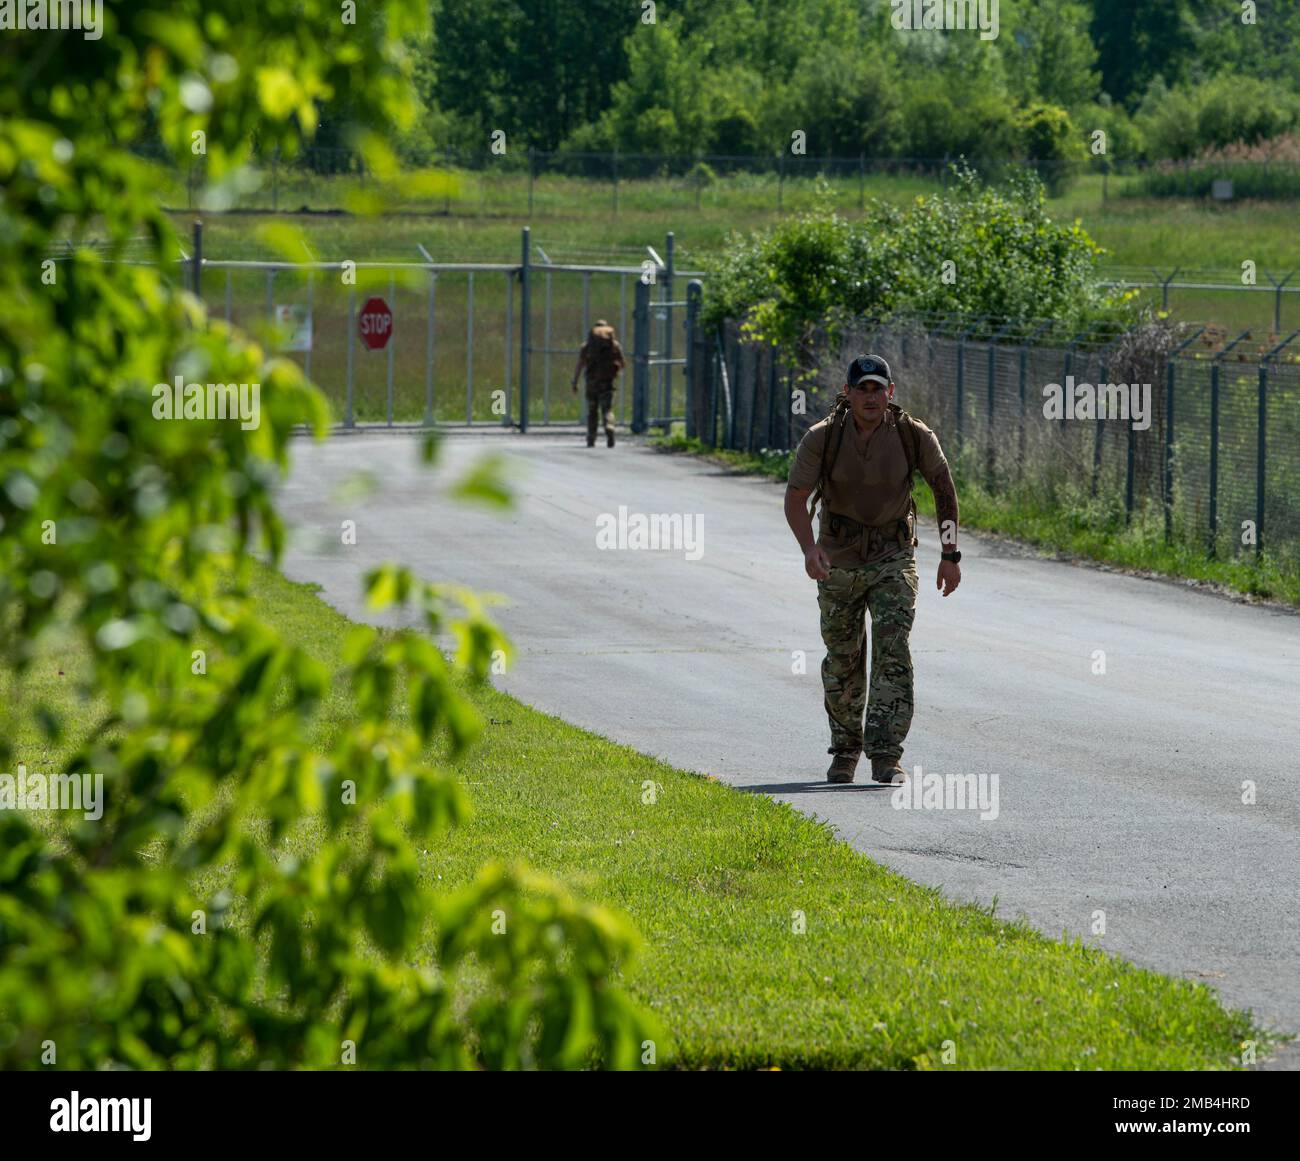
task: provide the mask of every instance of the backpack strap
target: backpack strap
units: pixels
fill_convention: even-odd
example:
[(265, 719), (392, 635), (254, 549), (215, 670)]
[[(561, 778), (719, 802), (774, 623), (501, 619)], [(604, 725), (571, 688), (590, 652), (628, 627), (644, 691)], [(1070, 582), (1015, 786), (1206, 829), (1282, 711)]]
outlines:
[(903, 447), (907, 464), (909, 489), (911, 488), (914, 475), (919, 465), (919, 438), (913, 418), (897, 404), (889, 403), (888, 410), (893, 414)]
[[(817, 483), (809, 502), (809, 513), (810, 519), (815, 516), (818, 504), (824, 492), (826, 483), (829, 479), (843, 439), (850, 412), (847, 401), (840, 398), (834, 405), (830, 414), (826, 437), (824, 442)], [(832, 440), (835, 445), (831, 451)]]
[[(890, 403), (887, 408), (893, 415), (904, 451), (908, 472), (907, 478), (909, 491), (910, 517), (914, 534), (918, 512), (913, 488), (914, 484), (914, 477), (919, 465), (919, 437), (914, 420), (909, 414), (896, 404)], [(918, 541), (913, 533), (912, 546), (916, 546)]]

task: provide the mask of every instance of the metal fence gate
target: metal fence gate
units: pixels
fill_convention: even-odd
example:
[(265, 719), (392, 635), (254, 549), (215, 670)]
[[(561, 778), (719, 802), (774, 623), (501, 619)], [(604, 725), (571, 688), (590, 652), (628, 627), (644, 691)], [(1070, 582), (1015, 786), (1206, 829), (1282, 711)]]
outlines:
[[(421, 247), (422, 260), (406, 262), (307, 262), (222, 260), (203, 257), (201, 226), (196, 226), (190, 266), (192, 286), (214, 314), (264, 340), (301, 365), (331, 403), (342, 425), (389, 424), (531, 427), (585, 423), (585, 399), (581, 382), (577, 394), (569, 389), (578, 352), (595, 318), (614, 324), (628, 360), (616, 402), (622, 423), (638, 433), (680, 422), (686, 409), (686, 364), (695, 317), (676, 290), (697, 272), (675, 270), (672, 233), (668, 235), (665, 258), (647, 246), (647, 259), (639, 265), (555, 264), (523, 229), (519, 264), (435, 262)], [(391, 332), (382, 348), (370, 349), (359, 334), (361, 313), (372, 299), (379, 299), (392, 314)]]

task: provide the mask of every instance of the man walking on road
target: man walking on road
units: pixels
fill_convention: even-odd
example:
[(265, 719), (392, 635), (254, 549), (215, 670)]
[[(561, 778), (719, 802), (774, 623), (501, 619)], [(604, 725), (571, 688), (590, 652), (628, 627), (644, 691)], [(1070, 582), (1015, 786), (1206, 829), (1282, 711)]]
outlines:
[[(914, 552), (916, 508), (912, 495), (913, 473), (919, 470), (934, 494), (942, 549), (936, 585), (946, 598), (961, 580), (957, 547), (958, 503), (947, 462), (934, 431), (891, 402), (895, 388), (886, 360), (865, 354), (852, 362), (830, 415), (809, 429), (799, 445), (789, 476), (784, 504), (786, 519), (802, 550), (808, 576), (817, 581), (822, 637), (827, 650), (821, 671), (831, 735), (829, 783), (851, 783), (862, 752), (870, 757), (874, 782), (898, 784), (906, 777), (899, 763), (913, 714), (913, 673), (909, 645), (918, 586)], [(871, 616), (871, 646), (868, 696), (865, 617)], [(814, 539), (811, 518), (820, 498), (819, 535)]]
[(597, 319), (579, 353), (572, 381), (572, 390), (576, 394), (578, 377), (585, 367), (587, 402), (587, 447), (594, 447), (598, 421), (603, 416), (608, 448), (615, 446), (615, 423), (613, 409), (614, 381), (625, 365), (624, 355), (613, 328), (603, 319)]

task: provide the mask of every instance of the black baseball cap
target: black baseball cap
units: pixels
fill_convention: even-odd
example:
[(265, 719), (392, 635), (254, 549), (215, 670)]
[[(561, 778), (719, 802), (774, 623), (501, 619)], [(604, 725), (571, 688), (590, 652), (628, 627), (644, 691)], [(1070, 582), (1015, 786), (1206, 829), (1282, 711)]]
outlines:
[(886, 360), (876, 355), (868, 354), (855, 358), (849, 365), (846, 377), (847, 385), (853, 387), (866, 380), (878, 382), (887, 387), (893, 381), (890, 368)]

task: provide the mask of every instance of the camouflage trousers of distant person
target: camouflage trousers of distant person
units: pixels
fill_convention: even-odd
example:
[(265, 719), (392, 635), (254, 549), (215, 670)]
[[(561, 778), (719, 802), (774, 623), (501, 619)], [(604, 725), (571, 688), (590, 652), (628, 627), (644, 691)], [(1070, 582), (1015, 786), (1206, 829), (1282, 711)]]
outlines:
[(587, 436), (589, 443), (595, 440), (598, 426), (602, 419), (606, 434), (612, 434), (615, 430), (615, 418), (613, 408), (613, 396), (614, 386), (612, 382), (588, 383), (587, 388)]
[[(918, 579), (914, 554), (910, 548), (861, 567), (831, 569), (828, 578), (817, 583), (821, 631), (827, 651), (821, 671), (831, 735), (830, 753), (900, 758), (913, 716), (913, 671), (909, 643), (918, 591)], [(870, 668), (868, 685), (865, 617), (871, 614)]]

